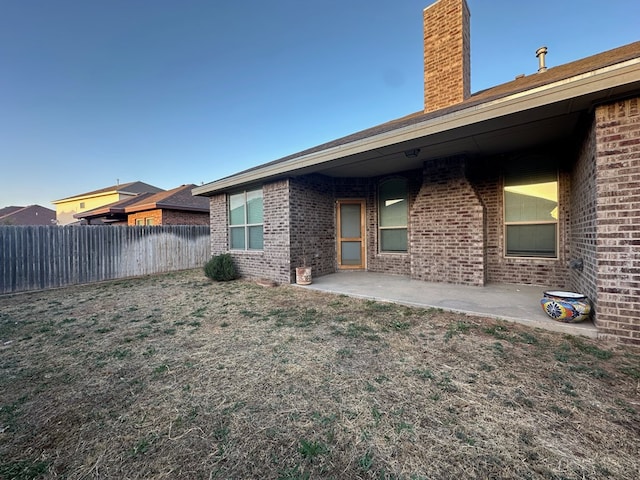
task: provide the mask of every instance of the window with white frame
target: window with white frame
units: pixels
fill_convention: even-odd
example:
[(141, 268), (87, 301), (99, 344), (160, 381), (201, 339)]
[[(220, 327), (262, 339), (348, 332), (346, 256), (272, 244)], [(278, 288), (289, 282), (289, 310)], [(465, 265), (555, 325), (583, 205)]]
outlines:
[(263, 196), (262, 189), (234, 194), (229, 196), (229, 228), (230, 248), (236, 250), (263, 250)]
[(379, 186), (379, 248), (381, 252), (407, 252), (408, 195), (407, 194), (407, 179), (399, 178), (384, 181)]
[(536, 170), (520, 168), (505, 172), (504, 185), (504, 217), (505, 239), (505, 255), (509, 257), (530, 257), (557, 258), (558, 220), (558, 174), (556, 169), (550, 168), (543, 168)]

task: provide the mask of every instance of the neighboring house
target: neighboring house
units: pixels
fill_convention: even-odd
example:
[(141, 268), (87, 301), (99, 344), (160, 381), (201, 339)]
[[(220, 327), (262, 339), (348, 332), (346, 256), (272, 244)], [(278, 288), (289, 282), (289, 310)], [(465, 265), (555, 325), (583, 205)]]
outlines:
[(26, 207), (16, 206), (11, 206), (0, 209), (0, 225), (51, 225), (55, 223), (56, 213), (55, 211), (39, 205), (31, 205)]
[(56, 217), (58, 225), (66, 225), (78, 222), (74, 215), (122, 200), (133, 197), (140, 193), (154, 193), (163, 191), (164, 190), (142, 182), (137, 181), (124, 184), (119, 184), (93, 191), (76, 195), (51, 202), (56, 206)]
[(89, 224), (152, 225), (209, 225), (209, 201), (203, 197), (194, 197), (190, 192), (196, 185), (188, 184), (166, 191), (155, 193), (142, 193), (130, 198), (78, 214), (74, 215), (75, 218), (84, 220)]
[(119, 201), (98, 207), (78, 214), (74, 214), (74, 218), (83, 224), (98, 225), (128, 225), (128, 217), (125, 208), (155, 194), (155, 193), (146, 192), (137, 194)]
[(425, 105), (422, 111), (195, 188), (193, 194), (211, 197), (211, 253), (231, 252), (242, 275), (290, 283), (304, 256), (316, 276), (350, 268), (408, 276), (419, 280), (482, 286), (489, 282), (532, 284), (582, 292), (593, 300), (599, 334), (631, 344), (640, 344), (640, 60), (640, 42), (635, 43), (547, 70), (541, 48), (539, 72), (471, 95), (470, 90), (469, 10), (465, 0), (440, 0), (424, 10)]

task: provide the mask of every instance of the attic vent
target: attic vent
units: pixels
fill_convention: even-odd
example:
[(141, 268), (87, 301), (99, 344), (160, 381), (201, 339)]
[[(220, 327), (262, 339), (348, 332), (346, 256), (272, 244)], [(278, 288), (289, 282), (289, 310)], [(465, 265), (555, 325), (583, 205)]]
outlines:
[(548, 70), (545, 64), (545, 55), (546, 55), (548, 51), (546, 46), (543, 46), (536, 50), (536, 56), (539, 60), (539, 66), (538, 73), (542, 73)]

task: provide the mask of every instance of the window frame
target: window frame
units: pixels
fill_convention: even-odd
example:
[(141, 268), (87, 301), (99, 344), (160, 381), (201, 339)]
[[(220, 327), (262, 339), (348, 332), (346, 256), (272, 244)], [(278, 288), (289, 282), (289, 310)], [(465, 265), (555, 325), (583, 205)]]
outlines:
[[(392, 177), (379, 182), (377, 189), (377, 202), (378, 238), (378, 253), (386, 255), (391, 255), (396, 254), (405, 255), (409, 253), (409, 239), (408, 235), (409, 215), (409, 192), (408, 179), (404, 177)], [(381, 193), (384, 185), (393, 182), (397, 182), (401, 180), (404, 184), (404, 192), (403, 201), (404, 199), (406, 209), (405, 214), (405, 225), (382, 226), (382, 203), (384, 199)], [(382, 235), (383, 231), (404, 231), (406, 236), (406, 249), (402, 250), (383, 250), (383, 246)]]
[[(228, 242), (229, 250), (243, 252), (259, 252), (264, 251), (264, 192), (262, 186), (260, 188), (231, 193), (227, 195), (227, 213), (228, 217), (227, 224)], [(248, 195), (259, 191), (261, 202), (261, 222), (257, 223), (249, 223)], [(231, 208), (231, 198), (242, 195), (243, 216), (244, 215), (243, 223), (239, 224), (231, 224), (232, 213)], [(262, 244), (261, 248), (250, 248), (250, 229), (256, 227), (261, 227), (262, 233)], [(244, 231), (244, 244), (243, 248), (232, 246), (232, 229), (240, 229), (241, 227)]]
[[(502, 188), (502, 205), (503, 251), (503, 257), (506, 259), (522, 259), (545, 260), (557, 261), (559, 258), (560, 244), (559, 240), (560, 226), (560, 176), (558, 168), (554, 168), (555, 181), (556, 187), (556, 208), (558, 212), (558, 217), (553, 221), (550, 220), (518, 221), (507, 222), (507, 202), (506, 197), (507, 189), (507, 175), (503, 175)], [(516, 255), (508, 253), (508, 243), (507, 226), (518, 226), (526, 226), (555, 225), (555, 233), (554, 256), (529, 255)], [(544, 170), (541, 167), (540, 171)]]

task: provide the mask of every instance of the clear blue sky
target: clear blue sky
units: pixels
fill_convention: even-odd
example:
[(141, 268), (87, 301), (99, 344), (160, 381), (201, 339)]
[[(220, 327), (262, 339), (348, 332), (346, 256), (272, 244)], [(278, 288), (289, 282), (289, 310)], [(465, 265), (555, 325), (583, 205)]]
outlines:
[[(91, 0), (0, 0), (0, 206), (38, 204), (52, 208), (50, 201), (114, 184), (139, 180), (167, 189), (186, 183), (207, 182), (422, 109), (422, 10), (433, 0)], [(471, 10), (472, 92), (512, 80), (519, 73), (531, 74), (537, 70), (536, 49), (545, 44), (549, 49), (547, 64), (551, 67), (639, 40), (640, 1), (636, 0), (467, 0)]]

